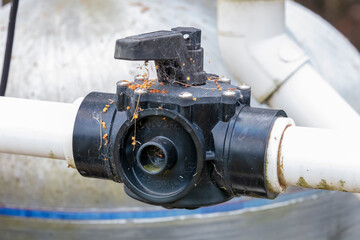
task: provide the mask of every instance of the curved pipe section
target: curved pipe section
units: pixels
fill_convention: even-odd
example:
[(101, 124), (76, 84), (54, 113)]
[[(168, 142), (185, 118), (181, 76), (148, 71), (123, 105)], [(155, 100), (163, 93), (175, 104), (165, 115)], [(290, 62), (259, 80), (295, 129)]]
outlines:
[(231, 72), (240, 82), (248, 84), (252, 87), (254, 96), (259, 102), (267, 102), (271, 107), (284, 109), (301, 125), (315, 127), (338, 128), (347, 128), (356, 126), (360, 124), (360, 117), (321, 76), (309, 63), (309, 59), (305, 52), (291, 37), (285, 29), (285, 23), (284, 0), (259, 1), (239, 0), (218, 0), (218, 26), (219, 44), (224, 60)]

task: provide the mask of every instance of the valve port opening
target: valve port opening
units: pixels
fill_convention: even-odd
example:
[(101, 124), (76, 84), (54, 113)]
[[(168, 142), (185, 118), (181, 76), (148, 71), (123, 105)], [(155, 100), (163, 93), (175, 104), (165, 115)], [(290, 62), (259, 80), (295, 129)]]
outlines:
[(164, 152), (159, 146), (153, 145), (147, 145), (142, 149), (138, 149), (141, 150), (140, 157), (140, 164), (143, 169), (147, 172), (153, 174), (159, 173), (164, 169), (167, 164), (166, 157)]

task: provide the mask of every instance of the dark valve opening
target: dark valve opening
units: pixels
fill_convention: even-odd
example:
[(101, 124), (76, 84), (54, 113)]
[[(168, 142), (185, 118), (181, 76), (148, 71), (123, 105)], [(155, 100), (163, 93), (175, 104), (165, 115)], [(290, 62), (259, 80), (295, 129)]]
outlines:
[(138, 163), (146, 173), (151, 174), (158, 174), (162, 173), (166, 170), (170, 169), (176, 161), (176, 150), (171, 141), (166, 138), (162, 137), (157, 137), (142, 145), (139, 149), (136, 157)]

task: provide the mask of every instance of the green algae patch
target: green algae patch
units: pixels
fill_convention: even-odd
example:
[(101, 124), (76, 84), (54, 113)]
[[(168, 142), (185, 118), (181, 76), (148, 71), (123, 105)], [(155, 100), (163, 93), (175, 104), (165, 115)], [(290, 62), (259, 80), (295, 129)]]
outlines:
[(144, 165), (143, 168), (148, 171), (151, 172), (157, 172), (161, 170), (161, 167), (156, 166), (152, 164), (147, 164), (149, 165)]
[(49, 158), (54, 159), (55, 159), (55, 156), (53, 152), (51, 151), (50, 150), (49, 157)]
[(321, 179), (320, 183), (317, 185), (318, 190), (319, 189), (328, 190), (337, 190), (337, 188), (335, 186), (331, 185), (330, 185), (325, 181), (327, 180)]
[(345, 183), (347, 183), (343, 180), (340, 180), (339, 182), (342, 189), (345, 187)]
[(307, 183), (307, 181), (303, 178), (305, 177), (300, 177), (297, 183), (297, 186), (308, 188), (313, 188), (311, 185)]
[(300, 187), (311, 188), (326, 190), (333, 190), (347, 192), (344, 188), (346, 183), (344, 180), (340, 180), (338, 184), (339, 185), (329, 184), (325, 179), (321, 179), (321, 180), (316, 186), (312, 186), (303, 178), (305, 177), (300, 177), (296, 185)]

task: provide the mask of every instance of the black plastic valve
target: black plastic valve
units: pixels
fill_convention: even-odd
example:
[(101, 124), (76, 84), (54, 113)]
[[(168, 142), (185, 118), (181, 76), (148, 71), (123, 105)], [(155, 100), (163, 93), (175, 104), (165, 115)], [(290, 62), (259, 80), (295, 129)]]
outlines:
[(76, 118), (74, 130), (73, 149), (76, 167), (82, 176), (111, 179), (117, 182), (122, 182), (128, 195), (141, 201), (170, 208), (193, 208), (220, 203), (241, 195), (269, 198), (275, 198), (276, 194), (268, 190), (265, 172), (267, 143), (273, 123), (277, 118), (287, 116), (283, 111), (250, 107), (250, 88), (240, 88), (231, 84), (229, 79), (221, 78), (213, 74), (206, 74), (203, 70), (203, 50), (200, 45), (201, 30), (193, 28), (175, 28), (170, 31), (160, 31), (121, 39), (116, 42), (115, 58), (129, 60), (156, 60), (158, 80), (136, 78), (134, 83), (123, 81), (118, 82), (116, 94), (99, 93), (95, 92), (89, 94), (82, 103)]
[(170, 31), (160, 31), (138, 35), (122, 39), (116, 40), (115, 57), (117, 59), (130, 60), (154, 60), (157, 67), (158, 79), (162, 82), (172, 82), (177, 81), (192, 85), (202, 85), (206, 83), (206, 74), (203, 70), (203, 48), (201, 48), (201, 32), (199, 29), (188, 27), (177, 27), (179, 28), (174, 28)]

